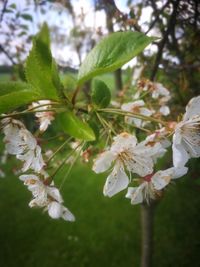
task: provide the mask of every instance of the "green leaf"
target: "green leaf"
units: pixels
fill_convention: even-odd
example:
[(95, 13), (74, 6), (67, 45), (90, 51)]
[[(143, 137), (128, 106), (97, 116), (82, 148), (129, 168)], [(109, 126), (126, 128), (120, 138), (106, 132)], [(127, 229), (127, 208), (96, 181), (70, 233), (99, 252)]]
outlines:
[(69, 111), (59, 114), (59, 117), (60, 123), (63, 129), (63, 131), (70, 135), (74, 137), (82, 140), (91, 141), (95, 140), (95, 135), (93, 131), (88, 124), (80, 120), (73, 112)]
[(103, 81), (99, 80), (94, 80), (93, 85), (91, 97), (92, 98), (92, 102), (97, 105), (97, 106), (101, 108), (105, 108), (109, 105), (111, 98), (111, 94), (109, 89), (105, 83)]
[(25, 19), (23, 20), (33, 21), (33, 19), (31, 15), (27, 14), (21, 14), (21, 18)]
[(50, 40), (48, 27), (45, 23), (33, 42), (33, 46), (30, 52), (26, 62), (25, 72), (27, 80), (38, 92), (42, 97), (47, 99), (58, 100), (58, 96), (57, 89), (55, 85), (53, 72), (55, 72), (55, 67), (53, 67), (53, 62), (51, 53), (50, 48)]
[(15, 9), (17, 8), (15, 3), (12, 4), (7, 7)]
[(19, 107), (37, 100), (41, 99), (40, 95), (36, 92), (32, 86), (26, 83), (20, 82), (0, 82), (0, 113), (3, 113), (11, 111)]
[(62, 96), (63, 94), (64, 87), (63, 86), (62, 82), (61, 82), (58, 70), (57, 65), (54, 59), (52, 61), (52, 81), (58, 92), (59, 96)]
[(137, 55), (144, 50), (144, 48), (157, 38), (153, 37), (149, 37), (139, 32), (125, 31), (127, 32), (119, 32), (113, 33), (106, 37), (101, 40), (92, 50), (87, 56), (83, 62), (80, 68), (78, 76), (78, 83), (81, 84), (87, 80), (97, 75), (104, 73), (113, 71), (119, 68), (129, 61)]

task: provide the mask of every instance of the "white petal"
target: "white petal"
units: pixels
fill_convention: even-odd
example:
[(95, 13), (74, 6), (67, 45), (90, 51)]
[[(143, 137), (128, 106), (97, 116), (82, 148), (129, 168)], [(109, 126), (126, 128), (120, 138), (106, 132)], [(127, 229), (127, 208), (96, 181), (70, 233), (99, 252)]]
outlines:
[(137, 118), (132, 118), (132, 122), (135, 126), (140, 127), (142, 126), (142, 120)]
[(128, 150), (135, 147), (137, 143), (137, 139), (136, 137), (132, 135), (127, 133), (128, 132), (124, 132), (114, 137), (114, 142), (111, 147), (111, 152), (114, 152), (112, 153), (117, 154), (123, 151)]
[(139, 176), (143, 177), (147, 175), (152, 173), (153, 171), (153, 162), (152, 158), (147, 155), (146, 156), (138, 154), (135, 154), (132, 161), (128, 162), (126, 162), (126, 167), (127, 165), (128, 170), (139, 175)]
[(48, 206), (48, 213), (51, 218), (56, 219), (60, 218), (62, 215), (62, 205), (59, 203), (55, 201), (51, 202)]
[(155, 111), (145, 108), (140, 108), (140, 114), (144, 115), (145, 116), (151, 116), (154, 112)]
[(118, 164), (114, 167), (114, 168), (112, 172), (107, 178), (106, 183), (105, 183), (103, 192), (105, 196), (107, 196), (111, 197), (121, 191), (127, 187), (129, 183), (129, 179), (125, 172), (123, 167)]
[(74, 222), (75, 220), (75, 216), (69, 211), (70, 210), (65, 207), (63, 207), (63, 211), (62, 218), (67, 221)]
[(135, 108), (144, 106), (145, 104), (143, 100), (139, 100), (137, 101), (125, 103), (121, 106), (121, 109), (128, 112), (134, 112), (134, 110)]
[(173, 169), (173, 174), (172, 179), (176, 179), (181, 177), (185, 175), (188, 171), (188, 168), (184, 166), (179, 166), (181, 167), (174, 167), (170, 169)]
[(24, 149), (22, 146), (17, 146), (12, 143), (7, 143), (6, 146), (6, 150), (8, 154), (15, 155), (23, 153)]
[(92, 168), (94, 172), (99, 173), (103, 172), (110, 168), (111, 165), (113, 161), (116, 157), (112, 152), (108, 151), (101, 153), (94, 162), (93, 168)]
[(33, 174), (23, 174), (25, 175), (21, 175), (20, 174), (19, 179), (25, 183), (23, 184), (27, 184), (28, 181), (32, 180), (32, 179), (37, 181), (38, 180), (40, 179), (35, 175)]
[(159, 171), (154, 174), (151, 180), (151, 181), (153, 185), (156, 190), (160, 190), (164, 188), (167, 184), (168, 185), (172, 178), (173, 171), (172, 168), (162, 171)]
[(193, 117), (194, 116), (200, 115), (200, 96), (192, 98), (186, 107), (186, 112), (183, 119), (184, 121), (189, 119)]
[(161, 106), (159, 110), (162, 115), (166, 116), (170, 114), (170, 110), (168, 106)]
[(47, 189), (48, 195), (49, 195), (55, 200), (60, 203), (64, 202), (63, 201), (62, 197), (59, 190), (55, 187), (50, 187), (49, 185)]
[(182, 144), (180, 142), (179, 137), (179, 135), (177, 140), (176, 136), (177, 137), (176, 133), (175, 135), (174, 133), (173, 140), (172, 150), (173, 152), (173, 164), (175, 167), (184, 166), (186, 164), (190, 157), (189, 155)]
[(29, 151), (23, 155), (19, 155), (15, 156), (18, 157), (16, 158), (22, 161), (24, 161), (24, 166), (23, 164), (22, 172), (26, 172), (30, 167), (34, 158), (34, 151), (31, 150)]
[(143, 184), (138, 187), (129, 187), (127, 193), (125, 197), (128, 198), (132, 199), (131, 200), (131, 204), (135, 205), (136, 204), (142, 203), (144, 199), (143, 197), (143, 193), (142, 193), (144, 185)]

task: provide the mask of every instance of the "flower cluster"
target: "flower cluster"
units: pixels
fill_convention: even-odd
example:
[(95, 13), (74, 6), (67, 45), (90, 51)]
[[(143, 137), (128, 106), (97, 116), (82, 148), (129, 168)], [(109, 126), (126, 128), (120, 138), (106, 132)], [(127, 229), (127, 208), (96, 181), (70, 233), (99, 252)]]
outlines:
[[(129, 187), (126, 197), (131, 199), (131, 204), (137, 204), (146, 201), (147, 203), (159, 196), (161, 191), (169, 184), (171, 180), (184, 176), (188, 172), (188, 168), (185, 165), (190, 158), (195, 158), (200, 157), (200, 96), (199, 96), (192, 99), (186, 107), (186, 112), (183, 117), (183, 120), (178, 123), (172, 122), (168, 125), (172, 127), (164, 127), (157, 130), (146, 138), (143, 142), (137, 143), (136, 136), (130, 134), (125, 132), (114, 137), (114, 141), (109, 150), (102, 153), (94, 160), (93, 170), (98, 173), (111, 169), (111, 173), (107, 178), (104, 188), (104, 195), (111, 197), (117, 193)], [(154, 165), (159, 157), (162, 157), (171, 143), (168, 139), (168, 135), (173, 133), (173, 142), (172, 146), (173, 156), (173, 167), (167, 169), (154, 172)], [(123, 104), (121, 108), (126, 111), (139, 113), (145, 115), (147, 120), (150, 115), (150, 111), (144, 107), (144, 102), (140, 100), (131, 103)], [(168, 94), (165, 89), (158, 83), (156, 89), (153, 86), (152, 95), (155, 99), (160, 95)], [(128, 123), (133, 121), (137, 126), (141, 126), (142, 121), (138, 121), (128, 118)], [(130, 187), (127, 186), (133, 181), (138, 183), (138, 186)], [(137, 175), (136, 177), (132, 179), (133, 175)]]
[[(60, 147), (55, 150), (46, 150), (46, 164), (43, 158), (41, 148), (38, 144), (37, 140), (21, 121), (12, 118), (15, 114), (14, 112), (11, 117), (5, 115), (1, 122), (4, 135), (5, 151), (2, 160), (4, 163), (8, 154), (15, 155), (23, 164), (21, 172), (27, 174), (21, 174), (19, 178), (27, 187), (32, 194), (32, 199), (29, 204), (30, 207), (39, 207), (48, 212), (49, 216), (55, 219), (62, 218), (67, 221), (74, 221), (75, 217), (63, 204), (63, 199), (59, 191), (53, 181), (55, 174), (64, 164), (70, 164), (69, 171), (78, 157), (82, 157), (84, 162), (88, 162), (92, 156), (94, 158), (93, 171), (97, 173), (109, 172), (104, 187), (103, 192), (105, 196), (112, 197), (123, 190), (127, 189), (126, 198), (131, 199), (131, 204), (136, 204), (145, 202), (149, 203), (153, 200), (160, 197), (165, 187), (169, 185), (171, 181), (183, 176), (188, 172), (188, 167), (185, 166), (190, 158), (195, 158), (200, 157), (200, 96), (192, 98), (186, 107), (186, 111), (181, 121), (178, 122), (172, 121), (167, 122), (163, 116), (169, 115), (170, 111), (166, 104), (171, 98), (169, 91), (161, 84), (145, 80), (140, 80), (137, 86), (139, 91), (133, 96), (133, 101), (125, 103), (111, 103), (111, 108), (107, 108), (95, 110), (96, 118), (102, 126), (101, 130), (96, 134), (103, 137), (106, 136), (105, 140), (92, 142), (82, 142), (70, 136)], [(54, 114), (48, 110), (51, 105), (51, 101), (46, 100), (36, 102), (32, 104), (32, 108), (36, 114), (40, 124), (40, 130), (39, 135), (43, 133), (54, 118)], [(172, 144), (173, 162), (173, 166), (163, 170), (157, 170), (156, 164), (159, 158), (163, 157)], [(69, 152), (64, 160), (61, 157), (55, 160), (54, 156), (67, 144)], [(57, 170), (51, 175), (47, 174), (48, 163), (54, 158), (50, 166)], [(0, 176), (5, 177), (4, 173), (0, 168)], [(151, 99), (147, 102), (145, 98), (148, 94)], [(102, 117), (107, 113), (110, 111), (109, 117)], [(103, 116), (101, 112), (106, 112)], [(102, 143), (104, 148), (102, 153)], [(111, 121), (105, 120), (109, 118)], [(139, 134), (142, 132), (146, 134)]]
[(49, 216), (54, 219), (62, 218), (67, 221), (75, 221), (75, 217), (74, 216), (67, 208), (63, 206), (63, 200), (61, 195), (58, 189), (55, 187), (53, 182), (51, 182), (49, 186), (48, 183), (48, 176), (45, 172), (45, 177), (40, 178), (40, 177), (34, 174), (30, 174), (22, 175), (18, 178), (27, 186), (28, 190), (32, 192), (33, 198), (29, 204), (30, 207), (41, 207), (48, 211)]
[(129, 179), (126, 172), (138, 174), (139, 176), (143, 177), (152, 173), (154, 164), (158, 157), (162, 156), (166, 151), (159, 142), (150, 145), (148, 139), (138, 144), (136, 137), (125, 132), (124, 132), (114, 138), (114, 142), (109, 150), (104, 152), (96, 159), (94, 164), (93, 169), (96, 173), (104, 172), (111, 167), (112, 163), (115, 163), (111, 173), (108, 177), (106, 183), (104, 187), (104, 195), (112, 196), (117, 193), (126, 188), (129, 183)]
[(23, 123), (17, 120), (9, 118), (7, 118), (2, 120), (3, 130), (5, 137), (4, 136), (4, 141), (6, 145), (6, 150), (8, 154), (15, 155), (17, 159), (21, 160), (24, 164), (22, 168), (22, 172), (26, 172), (29, 169), (31, 169), (37, 173), (41, 171), (45, 164), (42, 157), (41, 150), (41, 149), (33, 135), (26, 129)]
[(44, 170), (45, 164), (42, 155), (41, 151), (41, 147), (37, 143), (37, 141), (33, 135), (28, 131), (23, 123), (17, 120), (10, 118), (6, 118), (2, 120), (3, 132), (5, 136), (4, 139), (6, 151), (7, 154), (15, 155), (17, 159), (21, 160), (24, 163), (21, 171), (24, 172), (31, 170), (35, 172), (32, 174), (26, 174), (20, 175), (19, 179), (23, 181), (26, 186), (27, 186), (28, 190), (32, 192), (33, 198), (29, 204), (30, 207), (41, 207), (48, 211), (48, 215), (54, 219), (62, 218), (67, 221), (74, 221), (75, 219), (74, 215), (65, 207), (63, 205), (63, 200), (61, 195), (59, 191), (55, 186), (48, 174)]

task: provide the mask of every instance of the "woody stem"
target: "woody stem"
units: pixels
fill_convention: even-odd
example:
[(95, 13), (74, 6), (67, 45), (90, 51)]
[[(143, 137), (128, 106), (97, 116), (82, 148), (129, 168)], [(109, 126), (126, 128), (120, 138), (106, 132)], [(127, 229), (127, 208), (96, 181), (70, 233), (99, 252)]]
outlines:
[(141, 207), (141, 218), (142, 238), (142, 244), (141, 251), (142, 249), (141, 262), (141, 267), (151, 267), (152, 265), (153, 245), (153, 231), (154, 225), (153, 221), (154, 217), (154, 213), (155, 203), (151, 203), (149, 204), (142, 204)]

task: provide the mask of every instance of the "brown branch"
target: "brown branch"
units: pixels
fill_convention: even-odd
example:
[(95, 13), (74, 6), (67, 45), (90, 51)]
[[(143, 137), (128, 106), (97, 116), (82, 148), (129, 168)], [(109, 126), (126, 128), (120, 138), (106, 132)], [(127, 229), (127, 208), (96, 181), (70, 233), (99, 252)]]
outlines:
[(16, 63), (13, 59), (11, 55), (6, 51), (2, 45), (0, 45), (0, 51), (2, 51), (7, 57), (11, 62), (13, 65), (16, 65)]
[[(159, 11), (156, 6), (153, 6), (156, 8), (156, 14), (157, 14), (154, 20), (151, 24), (149, 28), (145, 33), (145, 34), (149, 34), (148, 33), (155, 25), (160, 19), (160, 15), (169, 4), (171, 2), (169, 1), (171, 0), (167, 1), (165, 5), (163, 5), (163, 6)], [(155, 2), (154, 4), (155, 5)]]
[[(154, 227), (153, 223), (154, 217), (155, 202), (153, 202), (148, 205), (149, 204), (143, 204), (141, 208), (141, 212), (142, 242), (142, 252), (141, 263), (141, 267), (150, 267), (152, 266), (153, 246), (153, 231)], [(152, 72), (150, 78), (152, 81), (155, 79), (158, 69), (159, 64), (161, 60), (164, 47), (168, 39), (168, 36), (171, 30), (176, 22), (176, 18), (178, 6), (179, 4), (179, 0), (176, 0), (173, 4), (173, 11), (168, 22), (167, 29), (164, 34), (162, 41), (160, 42), (159, 49), (157, 54)]]
[(159, 45), (159, 49), (156, 57), (152, 72), (150, 79), (151, 80), (153, 81), (154, 80), (159, 67), (160, 61), (161, 60), (164, 47), (168, 39), (168, 36), (170, 32), (172, 27), (173, 27), (176, 22), (176, 18), (177, 10), (179, 4), (179, 0), (178, 0), (174, 3), (173, 4), (173, 11), (168, 22), (167, 29), (164, 34), (163, 38)]
[(141, 224), (142, 230), (142, 250), (141, 263), (141, 267), (151, 267), (152, 265), (153, 245), (153, 233), (154, 207), (155, 203), (151, 203), (150, 205), (146, 204), (142, 204), (141, 211), (141, 218), (142, 226)]
[(3, 17), (5, 13), (8, 1), (9, 0), (5, 0), (3, 4), (3, 6), (0, 17), (0, 22), (4, 21), (3, 20)]

